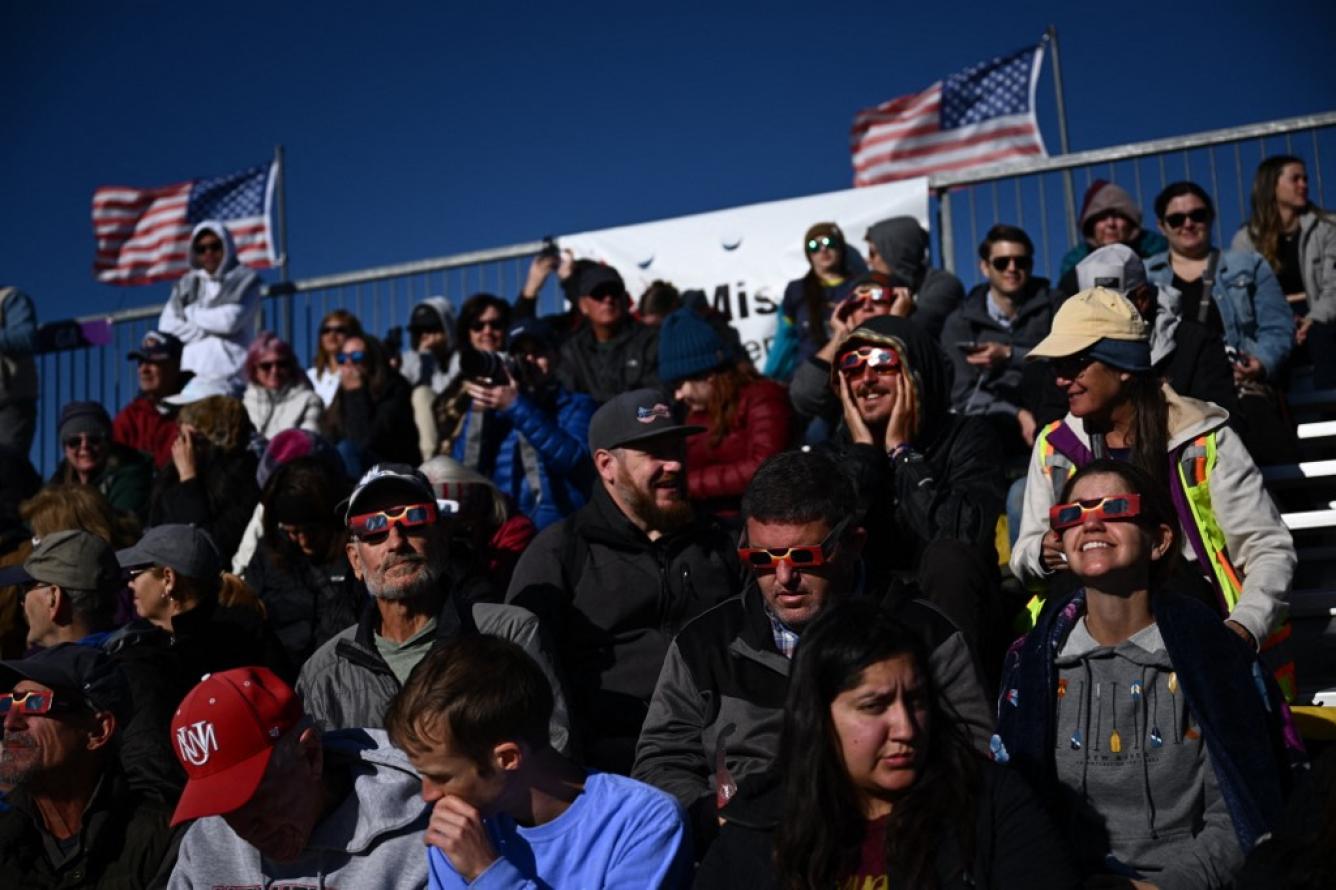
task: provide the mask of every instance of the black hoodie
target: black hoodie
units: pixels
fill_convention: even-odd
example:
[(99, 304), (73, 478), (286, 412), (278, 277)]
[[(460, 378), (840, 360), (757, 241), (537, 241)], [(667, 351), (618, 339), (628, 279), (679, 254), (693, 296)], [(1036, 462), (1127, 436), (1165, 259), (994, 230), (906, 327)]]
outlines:
[(934, 338), (939, 339), (946, 319), (960, 304), (965, 296), (963, 285), (951, 272), (927, 267), (927, 259), (930, 237), (914, 217), (902, 216), (880, 221), (867, 230), (865, 238), (874, 245), (894, 274), (909, 281), (914, 294), (916, 322), (925, 328)]

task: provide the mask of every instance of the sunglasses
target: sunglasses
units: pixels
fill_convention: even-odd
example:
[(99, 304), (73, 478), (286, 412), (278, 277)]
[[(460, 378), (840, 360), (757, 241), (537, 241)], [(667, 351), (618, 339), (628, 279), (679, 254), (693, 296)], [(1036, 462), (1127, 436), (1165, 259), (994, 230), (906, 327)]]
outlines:
[(256, 368), (261, 372), (268, 373), (283, 368), (284, 363), (279, 361), (269, 361), (267, 362), (260, 362), (256, 364)]
[(65, 447), (71, 449), (76, 449), (82, 446), (89, 447), (98, 447), (105, 443), (106, 437), (99, 434), (78, 434), (66, 438), (62, 441)]
[(1140, 494), (1120, 494), (1096, 499), (1090, 499), (1055, 505), (1050, 508), (1050, 526), (1055, 531), (1060, 531), (1082, 524), (1089, 518), (1095, 518), (1103, 521), (1130, 520), (1140, 515)]
[(200, 255), (207, 253), (223, 251), (223, 246), (221, 242), (215, 241), (211, 242), (201, 242), (194, 245), (193, 249), (195, 254)]
[(1033, 257), (1022, 255), (1012, 255), (990, 258), (990, 264), (995, 271), (1002, 272), (1014, 264), (1015, 268), (1020, 271), (1030, 271), (1033, 266)]
[(336, 357), (337, 363), (341, 365), (351, 362), (355, 364), (362, 364), (366, 357), (366, 353), (361, 350), (356, 350), (348, 353), (339, 353)]
[(1198, 208), (1187, 213), (1175, 213), (1169, 214), (1164, 217), (1165, 222), (1172, 228), (1177, 229), (1182, 228), (1188, 220), (1198, 224), (1207, 224), (1211, 219), (1211, 214), (1206, 208)]
[(392, 527), (397, 526), (405, 532), (409, 529), (431, 525), (436, 522), (438, 514), (435, 503), (423, 503), (395, 507), (385, 510), (368, 513), (350, 517), (348, 521), (348, 530), (364, 542), (378, 543), (386, 538)]
[(486, 329), (501, 331), (505, 331), (505, 325), (498, 320), (480, 320), (471, 323), (470, 328), (471, 332), (480, 332)]
[(1053, 359), (1049, 360), (1056, 376), (1063, 379), (1074, 380), (1095, 360), (1092, 356), (1084, 353)]
[(898, 353), (891, 349), (869, 346), (864, 346), (843, 354), (839, 359), (839, 370), (846, 375), (852, 376), (857, 373), (866, 365), (879, 374), (888, 374), (899, 373), (901, 362)]
[(152, 570), (155, 565), (149, 564), (140, 566), (127, 567), (122, 570), (121, 577), (127, 583), (131, 582), (141, 575)]
[(823, 236), (807, 240), (806, 247), (807, 253), (815, 253), (822, 249), (837, 249), (841, 246), (838, 240), (829, 236)]
[(320, 327), (319, 332), (322, 335), (332, 334), (347, 335), (349, 332), (349, 328), (336, 325), (328, 325)]
[(40, 715), (54, 711), (73, 711), (78, 709), (76, 705), (57, 698), (53, 692), (25, 691), (21, 692), (13, 692), (0, 695), (0, 715), (14, 710), (26, 715)]
[(800, 569), (820, 567), (828, 563), (834, 552), (834, 546), (851, 520), (847, 518), (834, 526), (819, 545), (806, 545), (783, 548), (765, 548), (739, 547), (737, 552), (741, 561), (753, 569), (773, 569), (780, 563), (785, 563), (792, 569)]

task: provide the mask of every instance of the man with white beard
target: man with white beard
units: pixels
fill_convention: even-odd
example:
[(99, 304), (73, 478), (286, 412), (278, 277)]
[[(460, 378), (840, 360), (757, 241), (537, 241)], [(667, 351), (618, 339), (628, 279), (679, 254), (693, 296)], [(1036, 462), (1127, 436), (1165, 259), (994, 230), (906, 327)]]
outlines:
[(469, 607), (452, 596), (447, 569), (449, 562), (449, 518), (457, 509), (457, 502), (437, 500), (425, 475), (408, 465), (385, 463), (374, 466), (360, 480), (343, 508), (349, 537), (345, 550), (356, 577), (364, 583), (371, 598), (357, 622), (322, 645), (303, 666), (297, 686), (309, 717), (322, 729), (381, 728), (388, 705), (419, 661), (429, 650), (465, 634), (486, 633), (516, 642), (538, 662), (551, 682), (556, 703), (551, 726), (554, 747), (568, 754), (570, 742), (564, 695), (536, 617), (523, 608), (482, 603)]

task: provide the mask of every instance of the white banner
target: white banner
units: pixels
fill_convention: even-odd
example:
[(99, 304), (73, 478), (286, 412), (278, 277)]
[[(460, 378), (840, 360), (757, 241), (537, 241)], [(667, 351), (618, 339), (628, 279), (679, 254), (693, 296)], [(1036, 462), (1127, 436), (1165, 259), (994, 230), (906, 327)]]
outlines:
[(715, 308), (730, 317), (757, 368), (762, 368), (776, 329), (777, 316), (787, 282), (805, 275), (808, 265), (801, 237), (814, 222), (834, 221), (842, 228), (850, 248), (864, 254), (864, 234), (871, 224), (893, 216), (913, 216), (927, 229), (928, 190), (926, 177), (880, 185), (750, 205), (647, 223), (568, 235), (558, 239), (562, 249), (570, 249), (577, 258), (596, 259), (617, 268), (634, 300), (656, 279), (668, 281), (680, 290), (701, 289)]

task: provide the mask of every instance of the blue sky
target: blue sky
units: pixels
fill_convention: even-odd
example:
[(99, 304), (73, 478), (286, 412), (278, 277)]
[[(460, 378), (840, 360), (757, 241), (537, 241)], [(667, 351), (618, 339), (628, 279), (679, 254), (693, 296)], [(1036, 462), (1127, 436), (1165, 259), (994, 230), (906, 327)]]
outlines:
[[(119, 289), (93, 282), (89, 199), (98, 184), (158, 185), (265, 162), (277, 142), (287, 146), (291, 270), (296, 277), (335, 272), (849, 186), (848, 128), (856, 109), (923, 87), (951, 71), (1035, 41), (1049, 22), (1059, 27), (1073, 150), (1336, 109), (1336, 75), (1327, 63), (1336, 29), (1336, 3), (1288, 3), (1283, 17), (1262, 15), (1258, 3), (1115, 4), (1103, 13), (1070, 3), (967, 3), (577, 4), (228, 3), (204, 13), (202, 5), (9, 3), (0, 14), (0, 38), (11, 87), (1, 92), (0, 279), (33, 293), (44, 320), (163, 301), (168, 285)], [(1051, 153), (1059, 149), (1048, 64), (1040, 83), (1040, 121)]]

